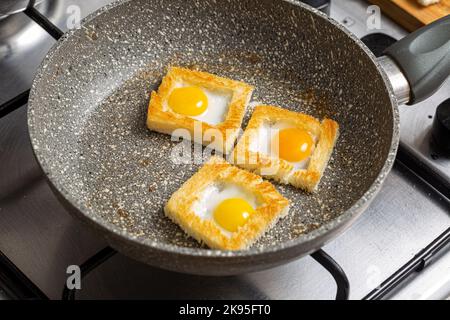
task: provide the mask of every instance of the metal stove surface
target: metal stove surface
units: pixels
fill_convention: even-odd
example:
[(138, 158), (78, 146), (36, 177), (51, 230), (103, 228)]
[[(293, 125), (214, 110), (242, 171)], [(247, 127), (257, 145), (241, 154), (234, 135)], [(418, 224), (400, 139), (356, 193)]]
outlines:
[[(50, 298), (59, 299), (65, 282), (67, 265), (81, 263), (107, 244), (68, 214), (52, 194), (33, 156), (26, 128), (26, 111), (24, 106), (0, 120), (0, 250)], [(450, 226), (450, 202), (399, 162), (388, 177), (380, 193), (366, 212), (349, 230), (324, 248), (343, 268), (349, 278), (352, 299), (362, 298), (441, 233)], [(232, 277), (204, 277), (178, 274), (150, 267), (118, 254), (91, 273), (83, 282), (77, 297), (86, 299), (103, 298), (149, 298), (312, 299), (333, 299), (336, 289), (332, 276), (311, 258), (306, 257), (277, 268), (256, 273)], [(28, 41), (16, 40), (15, 45), (0, 43), (0, 104), (29, 87), (35, 70), (54, 40), (41, 29), (29, 27), (34, 30)], [(403, 107), (401, 111), (402, 143), (445, 177), (450, 175), (450, 159), (433, 159), (428, 148), (428, 129), (437, 104), (449, 96), (450, 84), (448, 80), (441, 90), (428, 100), (414, 107)], [(413, 275), (409, 281), (388, 297), (395, 299), (400, 298), (420, 299), (433, 298), (441, 299), (450, 296), (450, 251), (445, 249), (438, 260), (419, 274)], [(368, 30), (366, 26), (368, 4), (364, 1), (333, 0), (330, 14), (339, 21), (345, 21), (348, 28), (360, 37), (371, 32), (383, 32), (399, 39), (407, 33), (383, 16), (380, 30)], [(58, 14), (43, 13), (62, 28), (66, 30), (67, 7), (76, 3), (84, 16), (111, 0), (85, 1), (57, 0)], [(0, 30), (7, 28), (0, 22)], [(32, 43), (37, 36), (39, 41)], [(29, 19), (23, 15), (20, 19)]]

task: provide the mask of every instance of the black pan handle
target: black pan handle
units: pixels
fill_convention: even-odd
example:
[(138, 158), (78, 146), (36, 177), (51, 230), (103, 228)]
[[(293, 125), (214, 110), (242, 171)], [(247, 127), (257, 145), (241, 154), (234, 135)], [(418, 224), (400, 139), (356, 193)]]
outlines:
[(450, 14), (414, 32), (387, 48), (384, 53), (395, 61), (408, 81), (410, 89), (410, 99), (408, 104), (415, 104), (425, 99), (434, 93), (443, 83), (450, 74)]

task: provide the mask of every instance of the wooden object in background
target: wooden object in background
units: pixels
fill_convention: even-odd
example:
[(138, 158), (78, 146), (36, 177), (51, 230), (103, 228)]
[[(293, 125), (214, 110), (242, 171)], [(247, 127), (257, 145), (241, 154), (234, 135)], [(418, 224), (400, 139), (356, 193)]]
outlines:
[(369, 2), (379, 6), (384, 14), (385, 14), (409, 31), (413, 31), (438, 19), (449, 14), (450, 14), (450, 0), (441, 0), (440, 3), (425, 7), (421, 5), (415, 0), (369, 0)]

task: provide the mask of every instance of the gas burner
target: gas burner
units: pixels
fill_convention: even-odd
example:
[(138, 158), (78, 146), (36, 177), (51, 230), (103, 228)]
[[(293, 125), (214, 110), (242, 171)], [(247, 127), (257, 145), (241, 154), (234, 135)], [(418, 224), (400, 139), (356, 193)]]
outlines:
[(382, 33), (373, 33), (365, 36), (360, 39), (366, 44), (366, 45), (374, 54), (377, 58), (378, 57), (382, 55), (384, 50), (391, 45), (397, 41), (397, 40), (390, 36), (386, 34)]
[(1, 63), (0, 82), (0, 104), (14, 97), (14, 92), (27, 90), (31, 86), (32, 75), (42, 59), (54, 41), (37, 23), (30, 18), (30, 11), (58, 24), (63, 24), (65, 17), (65, 11), (60, 1), (45, 1), (34, 7), (31, 7), (23, 12), (10, 15), (0, 21), (0, 59)]
[[(33, 45), (40, 42), (42, 39), (36, 37), (36, 35), (41, 34), (41, 28), (32, 20), (22, 13), (18, 12), (4, 17), (0, 19), (0, 48), (6, 47), (10, 48), (9, 55), (12, 50), (31, 50)], [(41, 4), (36, 4), (34, 8), (54, 23), (59, 24), (64, 20), (65, 14), (62, 9), (59, 1), (39, 1)], [(5, 49), (2, 49), (2, 56)]]
[(331, 13), (330, 12), (330, 0), (301, 0), (301, 2), (305, 3), (327, 14)]
[(44, 0), (5, 0), (1, 2), (0, 3), (0, 20), (4, 19), (14, 14), (24, 11), (27, 7), (36, 6)]
[(436, 154), (441, 155), (445, 157), (450, 158), (450, 98), (443, 102), (438, 106), (435, 114), (433, 123), (432, 128), (432, 142), (435, 147)]

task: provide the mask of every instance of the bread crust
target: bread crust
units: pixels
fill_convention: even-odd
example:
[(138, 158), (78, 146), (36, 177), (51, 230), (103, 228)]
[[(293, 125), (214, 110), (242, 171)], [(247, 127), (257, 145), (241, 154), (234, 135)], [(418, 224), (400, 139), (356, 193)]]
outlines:
[[(287, 214), (289, 207), (289, 201), (280, 194), (271, 183), (252, 173), (238, 168), (227, 162), (221, 157), (213, 156), (204, 166), (180, 187), (171, 197), (164, 208), (165, 214), (188, 234), (198, 241), (207, 245), (211, 248), (229, 250), (241, 250), (249, 247), (277, 222), (279, 218)], [(202, 190), (215, 183), (227, 183), (236, 185), (255, 195), (259, 204), (252, 215), (248, 219), (246, 223), (235, 232), (228, 235), (211, 219), (202, 219), (192, 209), (194, 203), (202, 198)]]
[[(232, 156), (233, 162), (237, 165), (241, 167), (252, 171), (263, 176), (285, 184), (289, 184), (312, 193), (316, 190), (333, 151), (339, 132), (339, 126), (337, 122), (326, 118), (321, 122), (317, 119), (311, 116), (305, 114), (287, 110), (276, 106), (258, 105), (255, 109), (244, 133), (233, 151)], [(302, 169), (294, 170), (294, 165), (286, 160), (252, 151), (250, 149), (250, 144), (256, 137), (258, 130), (264, 123), (279, 121), (288, 123), (294, 127), (303, 129), (311, 133), (317, 140), (314, 150), (312, 154), (307, 169)]]
[[(217, 76), (209, 73), (197, 71), (176, 67), (171, 67), (162, 82), (157, 92), (152, 91), (148, 107), (147, 120), (147, 127), (152, 130), (167, 134), (171, 134), (177, 129), (184, 129), (188, 130), (193, 141), (202, 144), (206, 146), (214, 144), (214, 148), (225, 154), (230, 152), (238, 136), (244, 114), (251, 97), (254, 87), (243, 82)], [(230, 90), (232, 94), (225, 120), (217, 125), (213, 125), (173, 112), (167, 105), (168, 98), (176, 83), (181, 81), (185, 82), (212, 90)], [(213, 129), (221, 135), (221, 140), (215, 136), (211, 136), (205, 133), (208, 129)], [(194, 128), (201, 128), (201, 135), (194, 135), (194, 129)]]

